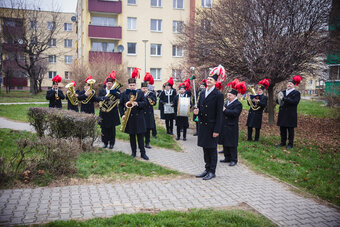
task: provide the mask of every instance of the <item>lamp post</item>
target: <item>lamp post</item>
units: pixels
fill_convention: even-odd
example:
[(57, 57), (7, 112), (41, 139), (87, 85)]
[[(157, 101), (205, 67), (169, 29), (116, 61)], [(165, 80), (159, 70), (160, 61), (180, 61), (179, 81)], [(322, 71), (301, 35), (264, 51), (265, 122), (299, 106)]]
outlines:
[(144, 63), (144, 76), (146, 73), (146, 43), (149, 41), (147, 40), (141, 40), (144, 42), (145, 50)]

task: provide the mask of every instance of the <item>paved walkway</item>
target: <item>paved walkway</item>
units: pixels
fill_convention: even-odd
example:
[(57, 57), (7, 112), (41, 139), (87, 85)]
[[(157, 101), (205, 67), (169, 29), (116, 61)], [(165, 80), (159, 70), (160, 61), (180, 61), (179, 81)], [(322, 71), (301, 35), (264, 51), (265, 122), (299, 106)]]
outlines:
[[(87, 185), (47, 188), (4, 190), (0, 190), (0, 225), (43, 223), (55, 220), (86, 219), (97, 217), (109, 217), (117, 214), (164, 210), (185, 210), (189, 208), (201, 208), (235, 206), (241, 203), (247, 204), (280, 226), (340, 226), (340, 214), (336, 209), (323, 205), (312, 199), (305, 198), (291, 191), (288, 186), (271, 178), (260, 175), (252, 171), (240, 163), (234, 167), (230, 167), (226, 164), (218, 163), (216, 179), (205, 181), (191, 177), (184, 179), (108, 184)], [(148, 149), (147, 153), (152, 162), (192, 175), (200, 173), (204, 167), (202, 150), (196, 146), (197, 138), (189, 134), (187, 142), (179, 141), (185, 152), (177, 152), (165, 149), (157, 148)], [(130, 154), (130, 148), (128, 143), (118, 140), (114, 149)], [(0, 127), (11, 123), (0, 118)]]

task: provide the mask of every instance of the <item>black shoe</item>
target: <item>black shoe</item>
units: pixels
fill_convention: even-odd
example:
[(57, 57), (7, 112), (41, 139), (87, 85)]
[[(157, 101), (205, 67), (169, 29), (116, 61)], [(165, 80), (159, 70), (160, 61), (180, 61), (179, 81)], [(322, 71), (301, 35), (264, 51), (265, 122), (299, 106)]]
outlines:
[(180, 137), (176, 137), (176, 140), (180, 140)]
[(216, 177), (217, 176), (213, 173), (209, 172), (203, 179), (204, 180), (209, 180)]
[(227, 163), (231, 161), (224, 159), (219, 161), (222, 163)]
[(107, 148), (108, 144), (107, 143), (103, 143), (105, 144), (101, 147), (103, 148)]
[(285, 148), (288, 149), (292, 149), (294, 147), (291, 145), (289, 145)]
[(198, 135), (197, 131), (194, 135), (193, 133), (193, 136), (198, 136)]
[(136, 157), (136, 152), (132, 152), (131, 156), (134, 158)]
[(145, 154), (141, 154), (141, 158), (143, 158), (145, 160), (149, 160), (149, 157)]
[(145, 147), (146, 148), (151, 149), (152, 147), (151, 148), (150, 144), (146, 144)]
[(282, 147), (286, 145), (281, 143), (277, 145), (275, 146), (277, 147)]
[(183, 141), (186, 141), (186, 138), (183, 138)]
[(206, 170), (201, 173), (202, 174), (196, 175), (196, 178), (201, 178), (205, 177), (208, 173)]
[(220, 151), (217, 152), (219, 153), (224, 153), (224, 151), (222, 150)]
[(109, 147), (109, 149), (113, 149), (114, 145), (115, 144), (110, 144)]
[(235, 166), (236, 164), (236, 162), (232, 162), (234, 161), (230, 162), (229, 166)]

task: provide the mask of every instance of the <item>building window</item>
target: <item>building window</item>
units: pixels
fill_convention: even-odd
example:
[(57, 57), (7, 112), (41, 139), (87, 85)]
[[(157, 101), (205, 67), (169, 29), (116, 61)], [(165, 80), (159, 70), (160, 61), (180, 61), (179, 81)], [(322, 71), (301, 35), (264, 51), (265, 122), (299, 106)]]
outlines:
[(92, 51), (107, 52), (114, 52), (115, 46), (116, 45), (112, 42), (92, 42)]
[(116, 26), (115, 18), (111, 17), (92, 17), (91, 24), (91, 25), (104, 26)]
[(160, 44), (150, 44), (150, 55), (153, 56), (161, 56), (162, 54), (162, 45)]
[(212, 1), (214, 0), (201, 0), (201, 6), (205, 8), (211, 8), (212, 6)]
[(128, 26), (127, 30), (136, 30), (136, 28), (137, 18), (135, 17), (128, 17), (127, 20), (127, 26), (128, 24), (127, 28)]
[(150, 23), (151, 31), (157, 32), (161, 32), (162, 30), (162, 20), (155, 19), (151, 19), (151, 25)]
[(56, 47), (56, 39), (52, 39), (54, 38), (50, 39), (48, 43), (49, 47)]
[(201, 21), (201, 23), (202, 29), (203, 29), (208, 32), (210, 32), (212, 29), (212, 22), (208, 20), (205, 20), (205, 19)]
[(172, 69), (172, 76), (174, 80), (178, 80), (182, 79), (182, 70), (180, 69)]
[(48, 78), (51, 79), (57, 75), (57, 72), (55, 71), (49, 71), (48, 74)]
[(30, 21), (30, 28), (33, 29), (37, 29), (38, 26), (37, 21)]
[(56, 55), (50, 55), (48, 56), (49, 60), (49, 63), (56, 63)]
[(64, 23), (64, 31), (72, 31), (72, 23)]
[(180, 46), (173, 45), (172, 50), (172, 56), (175, 57), (183, 57), (183, 48), (184, 47)]
[(129, 67), (127, 68), (128, 72), (128, 75), (130, 78), (135, 67)]
[(56, 23), (54, 22), (48, 22), (48, 30), (55, 30), (56, 28)]
[(150, 72), (154, 79), (157, 80), (161, 80), (161, 68), (150, 68)]
[(136, 55), (136, 43), (127, 43), (127, 48), (128, 46), (127, 50), (128, 49), (127, 53), (132, 55)]
[(185, 0), (173, 0), (173, 8), (176, 9), (184, 9), (184, 6), (183, 1)]
[(151, 0), (151, 6), (154, 7), (162, 7), (162, 0)]
[(136, 5), (136, 1), (138, 0), (129, 0), (126, 2), (130, 5)]
[(71, 72), (67, 71), (64, 72), (65, 78), (67, 80), (69, 80), (71, 77)]
[(181, 33), (183, 32), (184, 22), (182, 21), (173, 21), (173, 33)]
[(67, 47), (71, 48), (72, 46), (72, 39), (65, 39), (64, 42), (64, 47)]
[(73, 56), (71, 56), (65, 55), (65, 64), (71, 64), (73, 61)]

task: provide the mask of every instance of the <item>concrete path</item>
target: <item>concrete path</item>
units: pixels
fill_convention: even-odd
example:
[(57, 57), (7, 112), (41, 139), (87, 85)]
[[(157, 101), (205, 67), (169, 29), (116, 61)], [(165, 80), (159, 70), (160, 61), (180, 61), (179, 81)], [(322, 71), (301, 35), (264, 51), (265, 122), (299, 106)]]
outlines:
[[(324, 205), (312, 199), (306, 198), (291, 191), (290, 187), (285, 184), (271, 178), (260, 175), (252, 171), (241, 163), (234, 167), (230, 167), (226, 164), (218, 163), (216, 179), (204, 181), (193, 176), (186, 179), (165, 180), (161, 181), (157, 180), (140, 182), (71, 186), (50, 188), (0, 190), (0, 225), (43, 223), (55, 220), (86, 219), (97, 217), (108, 217), (123, 213), (131, 213), (164, 210), (185, 210), (189, 208), (226, 207), (245, 203), (253, 208), (280, 226), (340, 226), (340, 214), (336, 209)], [(184, 153), (155, 147), (146, 151), (151, 160), (149, 161), (192, 175), (202, 172), (204, 166), (202, 150), (196, 146), (197, 138), (189, 134), (186, 142), (180, 141)], [(117, 141), (114, 150), (130, 154), (130, 147), (127, 142)], [(0, 125), (4, 124), (4, 120), (0, 118)]]

